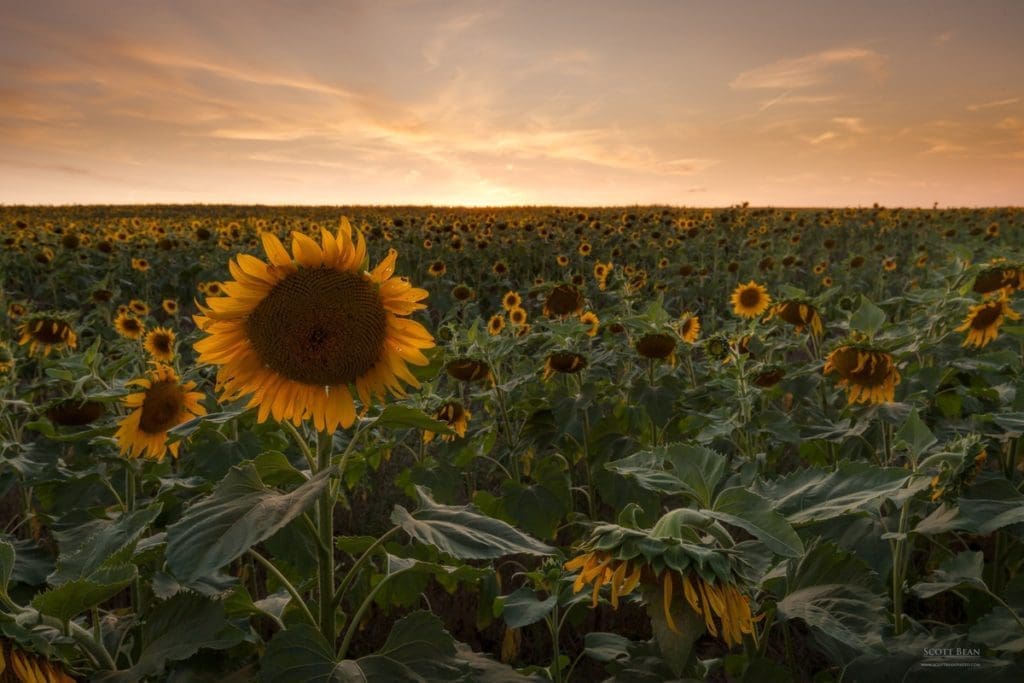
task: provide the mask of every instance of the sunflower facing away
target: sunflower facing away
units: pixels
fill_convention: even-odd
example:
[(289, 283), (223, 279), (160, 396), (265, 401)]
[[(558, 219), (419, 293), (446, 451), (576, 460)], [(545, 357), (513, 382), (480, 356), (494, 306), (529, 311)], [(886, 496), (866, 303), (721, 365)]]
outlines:
[(1021, 316), (1011, 307), (1004, 291), (999, 297), (978, 305), (971, 306), (967, 315), (962, 324), (955, 330), (959, 332), (967, 332), (967, 336), (962, 344), (963, 347), (971, 346), (982, 348), (998, 337), (999, 330), (1005, 319), (1020, 320)]
[(194, 321), (208, 336), (195, 344), (201, 362), (219, 365), (218, 380), (225, 401), (251, 395), (248, 407), (258, 407), (258, 419), (290, 420), (296, 425), (309, 416), (320, 431), (352, 426), (356, 416), (351, 386), (365, 406), (375, 397), (404, 394), (401, 381), (418, 388), (419, 384), (406, 365), (426, 365), (428, 360), (421, 351), (435, 346), (433, 336), (419, 323), (404, 317), (425, 307), (426, 290), (413, 287), (405, 278), (393, 277), (397, 251), (393, 250), (370, 272), (365, 271), (368, 260), (365, 239), (359, 231), (354, 242), (349, 221), (343, 218), (336, 235), (321, 228), (322, 245), (300, 232), (292, 232), (292, 255), (271, 232), (261, 234), (269, 263), (247, 254), (238, 254), (229, 266), (234, 280), (223, 284), (225, 296), (208, 298)]
[(203, 393), (191, 391), (196, 387), (195, 382), (180, 383), (180, 379), (171, 366), (157, 364), (146, 378), (132, 380), (127, 384), (141, 387), (142, 391), (128, 395), (123, 400), (124, 405), (134, 410), (121, 421), (115, 436), (121, 452), (131, 458), (144, 457), (158, 461), (162, 460), (167, 450), (177, 458), (180, 441), (167, 445), (167, 431), (196, 416), (206, 415), (206, 410), (199, 402), (203, 397)]
[(848, 404), (858, 403), (879, 404), (893, 401), (895, 388), (901, 378), (891, 354), (880, 350), (854, 345), (844, 345), (837, 348), (829, 354), (823, 369), (823, 375), (835, 373), (839, 376), (838, 385), (846, 389)]
[(752, 280), (746, 284), (741, 284), (736, 287), (731, 296), (731, 302), (733, 306), (733, 312), (738, 316), (746, 318), (753, 318), (759, 316), (767, 310), (771, 302), (771, 298), (768, 293), (767, 288)]
[(46, 315), (33, 315), (26, 319), (19, 327), (20, 334), (19, 345), (28, 345), (28, 351), (30, 355), (36, 355), (39, 350), (44, 358), (55, 348), (59, 350), (63, 348), (75, 349), (77, 345), (77, 335), (69, 322), (58, 317)]
[[(442, 405), (435, 414), (435, 419), (445, 423), (453, 430), (454, 434), (444, 434), (439, 438), (443, 441), (452, 441), (457, 437), (464, 437), (468, 427), (468, 423), (472, 416), (470, 411), (459, 402), (451, 401)], [(435, 433), (430, 431), (424, 431), (423, 440), (426, 444), (433, 440)]]

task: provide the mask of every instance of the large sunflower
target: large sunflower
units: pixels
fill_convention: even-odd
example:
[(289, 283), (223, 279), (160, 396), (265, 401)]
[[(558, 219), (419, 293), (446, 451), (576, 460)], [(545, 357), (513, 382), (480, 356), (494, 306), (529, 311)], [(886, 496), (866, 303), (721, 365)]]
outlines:
[(830, 353), (823, 368), (823, 374), (837, 373), (839, 377), (838, 385), (846, 389), (848, 404), (858, 403), (879, 404), (893, 401), (895, 388), (901, 379), (892, 356), (887, 352), (862, 346), (842, 345)]
[(405, 364), (425, 365), (429, 362), (421, 350), (435, 346), (432, 335), (419, 323), (402, 317), (425, 307), (426, 290), (413, 287), (405, 278), (392, 277), (398, 253), (393, 249), (370, 273), (365, 271), (368, 260), (365, 239), (358, 231), (354, 243), (350, 223), (343, 218), (336, 236), (321, 228), (322, 245), (300, 232), (293, 232), (291, 256), (275, 235), (263, 232), (262, 239), (269, 263), (242, 253), (229, 266), (234, 280), (223, 284), (225, 296), (209, 298), (194, 320), (208, 336), (195, 344), (201, 362), (219, 365), (218, 380), (225, 401), (251, 395), (248, 407), (258, 407), (258, 419), (290, 420), (296, 425), (309, 416), (319, 430), (334, 431), (339, 426), (350, 427), (356, 418), (351, 386), (366, 406), (373, 396), (383, 399), (387, 393), (404, 395), (401, 380), (413, 386), (420, 386)]
[(979, 348), (984, 347), (998, 336), (999, 330), (1005, 319), (1020, 320), (1021, 316), (1011, 307), (1004, 290), (1002, 296), (978, 305), (971, 306), (968, 313), (961, 326), (957, 327), (955, 331), (968, 332), (962, 347), (973, 346)]
[(142, 387), (142, 391), (128, 395), (123, 400), (125, 406), (134, 410), (120, 422), (115, 438), (122, 453), (132, 458), (143, 457), (161, 461), (168, 449), (177, 458), (180, 442), (167, 445), (167, 431), (196, 416), (205, 415), (207, 410), (198, 402), (203, 398), (203, 393), (191, 391), (196, 387), (195, 382), (180, 383), (180, 379), (174, 369), (167, 365), (157, 364), (146, 378), (132, 380), (127, 384)]
[(753, 318), (759, 316), (767, 310), (771, 302), (771, 298), (765, 287), (752, 280), (746, 284), (741, 284), (736, 287), (731, 296), (731, 302), (733, 306), (733, 312), (738, 316), (746, 318)]

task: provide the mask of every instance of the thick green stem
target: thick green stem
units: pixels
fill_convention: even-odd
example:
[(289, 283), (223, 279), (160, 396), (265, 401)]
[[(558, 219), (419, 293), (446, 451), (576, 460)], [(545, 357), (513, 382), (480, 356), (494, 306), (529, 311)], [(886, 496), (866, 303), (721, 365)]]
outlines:
[(900, 635), (903, 631), (903, 584), (905, 577), (906, 563), (904, 556), (906, 552), (906, 536), (909, 523), (909, 509), (910, 501), (906, 500), (903, 505), (899, 522), (898, 537), (894, 542), (893, 553), (892, 584), (892, 593), (894, 629), (896, 635)]
[(547, 620), (552, 641), (552, 655), (553, 659), (550, 672), (551, 672), (553, 683), (562, 683), (560, 644), (559, 641), (560, 628), (559, 607), (556, 601), (553, 611)]
[(251, 547), (247, 552), (258, 562), (282, 585), (302, 611), (304, 615), (310, 624), (315, 627), (317, 625), (317, 621), (299, 592), (277, 567), (268, 559), (264, 557)]
[[(335, 571), (333, 545), (333, 515), (335, 499), (334, 486), (328, 483), (318, 502), (318, 526), (321, 549), (318, 576), (318, 591), (320, 626), (321, 633), (327, 642), (333, 645), (337, 635), (336, 631), (334, 601), (334, 589)], [(330, 434), (324, 434), (320, 440), (317, 456), (317, 471), (321, 471), (331, 466), (331, 449), (333, 441)]]

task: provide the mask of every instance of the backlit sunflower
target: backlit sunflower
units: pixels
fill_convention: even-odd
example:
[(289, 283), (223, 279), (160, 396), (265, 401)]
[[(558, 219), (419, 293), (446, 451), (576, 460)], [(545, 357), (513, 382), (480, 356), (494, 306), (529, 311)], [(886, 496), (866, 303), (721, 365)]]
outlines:
[(182, 384), (174, 369), (167, 365), (157, 364), (146, 377), (133, 380), (127, 384), (141, 387), (142, 391), (128, 395), (123, 400), (124, 406), (134, 410), (120, 422), (115, 435), (120, 451), (129, 458), (143, 457), (160, 461), (168, 450), (177, 458), (180, 441), (167, 445), (167, 431), (197, 416), (206, 415), (206, 410), (199, 402), (203, 397), (202, 393), (192, 391), (197, 384), (190, 381)]
[[(457, 401), (451, 401), (442, 405), (435, 414), (435, 419), (445, 423), (451, 428), (454, 434), (444, 434), (439, 438), (443, 441), (453, 441), (456, 437), (461, 438), (465, 436), (468, 427), (468, 423), (472, 416), (470, 411)], [(435, 433), (430, 431), (424, 431), (423, 440), (426, 444), (433, 440)]]
[(967, 332), (967, 336), (962, 344), (963, 347), (973, 346), (980, 349), (997, 338), (1000, 329), (1005, 319), (1020, 320), (1021, 316), (1011, 307), (1005, 291), (997, 298), (971, 307), (961, 326), (955, 329), (959, 332)]
[[(69, 322), (59, 317), (43, 314), (35, 314), (27, 318), (20, 324), (18, 329), (21, 335), (19, 339), (19, 345), (28, 345), (28, 355), (37, 355), (48, 356), (51, 350), (73, 349), (77, 348), (77, 335)], [(41, 350), (41, 354), (36, 353)]]
[(692, 313), (686, 312), (681, 317), (678, 328), (679, 337), (685, 342), (689, 344), (695, 344), (699, 336), (701, 329), (701, 325), (699, 317)]
[(771, 298), (768, 293), (767, 288), (752, 280), (746, 284), (737, 285), (731, 296), (731, 301), (735, 315), (746, 318), (753, 318), (761, 315), (767, 310), (771, 302)]
[(837, 384), (846, 390), (848, 404), (860, 403), (879, 404), (893, 401), (895, 387), (901, 378), (890, 353), (862, 345), (846, 344), (837, 348), (830, 353), (823, 368), (823, 374), (837, 373), (839, 379)]
[(145, 334), (145, 327), (139, 319), (129, 312), (118, 313), (114, 321), (115, 330), (122, 336), (129, 339), (139, 339)]
[(810, 327), (812, 334), (819, 339), (823, 334), (823, 324), (820, 316), (814, 306), (807, 302), (798, 300), (787, 300), (771, 307), (768, 318), (777, 317), (795, 327), (796, 333), (802, 333), (806, 327)]
[(977, 275), (973, 284), (973, 291), (983, 294), (989, 294), (1004, 289), (1011, 291), (1024, 285), (1024, 269), (1003, 265), (986, 269)]
[(394, 249), (370, 272), (365, 271), (368, 260), (365, 239), (358, 231), (354, 243), (350, 223), (343, 218), (336, 236), (321, 228), (322, 245), (300, 232), (292, 232), (292, 255), (275, 236), (267, 231), (261, 235), (269, 263), (247, 254), (238, 254), (229, 265), (234, 280), (224, 284), (225, 297), (209, 297), (193, 320), (208, 336), (194, 344), (201, 362), (219, 365), (218, 382), (224, 401), (251, 395), (248, 406), (258, 408), (257, 420), (289, 420), (296, 425), (309, 416), (318, 430), (331, 431), (354, 424), (356, 413), (350, 387), (354, 386), (364, 406), (375, 396), (404, 395), (401, 381), (418, 388), (419, 384), (406, 365), (426, 365), (428, 360), (421, 351), (434, 346), (433, 336), (419, 323), (404, 317), (425, 307), (426, 292), (393, 275), (397, 253)]
[(490, 335), (493, 336), (500, 334), (505, 327), (505, 317), (501, 314), (495, 314), (489, 319), (487, 327)]
[(144, 341), (144, 347), (147, 353), (156, 361), (171, 361), (174, 357), (174, 347), (176, 336), (172, 330), (162, 327), (157, 327), (146, 334)]

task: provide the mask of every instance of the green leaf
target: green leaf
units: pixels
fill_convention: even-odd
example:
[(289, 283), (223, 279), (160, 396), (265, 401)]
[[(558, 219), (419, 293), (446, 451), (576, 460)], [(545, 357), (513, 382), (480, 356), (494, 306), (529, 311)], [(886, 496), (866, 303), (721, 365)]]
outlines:
[(553, 539), (562, 521), (571, 508), (571, 482), (565, 461), (561, 456), (553, 455), (538, 460), (531, 473), (531, 478), (537, 483), (529, 483), (506, 480), (501, 486), (501, 516), (509, 519), (525, 531), (545, 539)]
[(130, 584), (137, 575), (137, 568), (129, 563), (103, 567), (88, 577), (70, 581), (38, 595), (33, 599), (32, 604), (39, 612), (55, 617), (66, 623), (76, 616), (100, 604), (115, 595)]
[(783, 514), (791, 524), (799, 525), (869, 510), (876, 511), (885, 498), (893, 495), (903, 487), (909, 476), (906, 470), (898, 468), (881, 468), (865, 463), (841, 462), (837, 470), (811, 468), (800, 470), (781, 478), (765, 482), (754, 482), (753, 490), (768, 500), (775, 510)]
[(102, 567), (118, 564), (130, 561), (136, 544), (139, 538), (159, 516), (162, 506), (158, 503), (150, 507), (127, 513), (115, 522), (108, 523), (78, 546), (73, 552), (61, 555), (58, 559), (56, 570), (48, 578), (49, 584), (58, 585), (76, 579), (87, 577)]
[(271, 536), (301, 514), (314, 502), (327, 485), (334, 469), (325, 469), (290, 493), (280, 493), (265, 486), (252, 463), (248, 462), (232, 468), (209, 497), (191, 506), (179, 521), (168, 528), (166, 557), (169, 568), (175, 576), (187, 583), (208, 575), (240, 556), (253, 545)]
[(765, 499), (741, 487), (724, 489), (715, 500), (713, 509), (702, 512), (723, 522), (739, 527), (754, 536), (775, 553), (787, 557), (800, 557), (804, 552), (803, 543), (795, 531), (781, 514), (773, 510)]
[(915, 407), (911, 412), (906, 421), (896, 433), (896, 445), (903, 444), (910, 450), (912, 458), (916, 459), (936, 443), (937, 439), (921, 419)]
[(787, 561), (785, 596), (777, 602), (777, 614), (781, 620), (801, 619), (813, 630), (832, 639), (843, 648), (849, 648), (858, 653), (871, 651), (881, 646), (882, 629), (886, 622), (886, 598), (877, 577), (862, 560), (828, 542), (811, 547), (802, 559)]
[(182, 592), (156, 606), (147, 616), (142, 628), (143, 650), (132, 668), (101, 680), (123, 682), (138, 681), (148, 676), (162, 675), (166, 662), (188, 659), (202, 648), (215, 649), (224, 649), (240, 642), (242, 633), (227, 624), (223, 602), (208, 599), (194, 593)]
[(860, 305), (851, 318), (850, 323), (850, 328), (872, 335), (880, 329), (884, 324), (886, 320), (885, 313), (865, 296), (861, 295)]
[(519, 531), (505, 522), (485, 516), (473, 505), (451, 506), (435, 503), (425, 488), (415, 487), (421, 504), (412, 515), (403, 507), (396, 505), (390, 519), (416, 540), (432, 546), (459, 559), (494, 559), (512, 554), (526, 554), (544, 556), (555, 554), (555, 549), (540, 542)]
[(0, 594), (6, 594), (10, 580), (13, 574), (14, 570), (16, 555), (14, 545), (5, 541), (0, 541)]
[(1004, 607), (998, 606), (980, 619), (969, 631), (969, 636), (972, 641), (980, 643), (995, 650), (1011, 652), (1024, 652), (1024, 633), (1017, 618)]
[(687, 444), (670, 444), (648, 451), (643, 451), (608, 464), (607, 469), (635, 480), (643, 487), (660, 493), (675, 494), (683, 493), (691, 496), (703, 507), (711, 507), (715, 489), (724, 475), (726, 464), (724, 456), (707, 447)]
[(554, 608), (557, 603), (557, 596), (552, 595), (542, 600), (537, 596), (536, 592), (527, 586), (523, 586), (510, 594), (499, 597), (497, 601), (501, 608), (500, 614), (509, 628), (520, 628), (537, 622), (545, 618)]
[(928, 581), (921, 582), (912, 587), (911, 591), (922, 598), (929, 598), (942, 592), (959, 588), (972, 588), (983, 591), (987, 591), (987, 587), (982, 578), (982, 571), (984, 564), (984, 555), (981, 551), (976, 552), (964, 551), (951, 558), (947, 559), (940, 564), (939, 568), (930, 574)]
[(380, 415), (372, 422), (375, 426), (387, 428), (413, 428), (431, 431), (440, 434), (448, 434), (452, 433), (447, 423), (434, 419), (420, 409), (395, 403), (391, 403), (386, 406)]
[(253, 461), (259, 476), (264, 483), (273, 486), (300, 485), (307, 480), (303, 473), (293, 466), (286, 456), (280, 451), (267, 451), (258, 455)]

